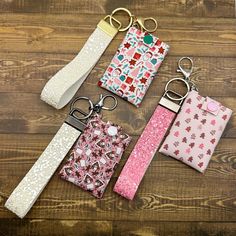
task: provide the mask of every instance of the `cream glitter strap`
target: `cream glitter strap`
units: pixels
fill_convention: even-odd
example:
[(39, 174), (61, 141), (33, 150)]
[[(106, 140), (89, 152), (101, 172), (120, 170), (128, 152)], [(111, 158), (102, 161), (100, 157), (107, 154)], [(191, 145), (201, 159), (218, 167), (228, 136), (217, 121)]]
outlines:
[(119, 30), (108, 23), (104, 20), (101, 20), (97, 26), (95, 30), (91, 35), (77, 56), (68, 64), (54, 75), (47, 83), (43, 89), (41, 95), (41, 99), (50, 105), (51, 105), (57, 109), (61, 109), (63, 107), (70, 101), (87, 77), (103, 53)]
[(63, 124), (45, 150), (19, 184), (14, 190), (6, 202), (5, 207), (7, 208), (21, 218), (22, 218), (26, 215), (33, 205), (45, 187), (67, 153), (78, 138), (82, 132), (83, 129), (81, 125), (81, 130), (77, 129), (66, 123)]

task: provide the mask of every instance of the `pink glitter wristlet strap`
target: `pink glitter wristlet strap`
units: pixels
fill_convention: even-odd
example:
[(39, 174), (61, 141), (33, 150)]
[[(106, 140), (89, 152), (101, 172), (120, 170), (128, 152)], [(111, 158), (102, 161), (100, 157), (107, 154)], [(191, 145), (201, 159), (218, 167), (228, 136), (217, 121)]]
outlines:
[[(144, 130), (135, 146), (116, 183), (114, 187), (114, 191), (127, 199), (132, 200), (145, 173), (164, 137), (168, 129), (171, 125), (176, 115), (180, 108), (181, 103), (188, 94), (190, 88), (188, 83), (186, 80), (179, 78), (174, 78), (169, 81), (166, 85), (164, 94), (160, 100), (158, 105), (155, 110), (152, 116)], [(187, 93), (183, 96), (177, 93), (172, 90), (168, 90), (169, 84), (175, 81), (181, 81), (186, 85), (187, 89)], [(172, 97), (174, 93), (175, 97)]]
[(134, 148), (117, 181), (114, 188), (114, 191), (126, 198), (132, 200), (145, 173), (159, 146), (164, 137), (167, 130), (170, 125), (175, 117), (175, 113), (159, 105), (158, 105), (155, 110), (152, 116), (139, 139)]

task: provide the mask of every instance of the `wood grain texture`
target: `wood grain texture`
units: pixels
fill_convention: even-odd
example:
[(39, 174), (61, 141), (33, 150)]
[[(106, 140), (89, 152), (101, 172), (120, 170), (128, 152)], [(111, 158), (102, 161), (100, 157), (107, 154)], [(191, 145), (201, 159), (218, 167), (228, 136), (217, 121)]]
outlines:
[[(88, 37), (92, 32), (99, 21), (103, 16), (97, 14), (90, 17), (83, 15), (58, 15), (36, 14), (0, 14), (0, 43), (0, 48), (1, 52), (14, 52), (57, 53), (72, 53), (75, 55), (83, 45)], [(215, 19), (207, 18), (191, 18), (191, 19), (180, 17), (158, 17), (159, 26), (157, 33), (160, 38), (171, 45), (170, 55), (208, 56), (223, 57), (234, 57), (236, 49), (236, 37), (235, 33), (236, 27), (236, 19), (224, 19), (223, 21), (219, 18)], [(113, 54), (119, 44), (124, 36), (124, 33), (121, 33), (116, 36), (111, 45), (107, 48), (107, 53)]]
[[(0, 210), (0, 236), (52, 236), (71, 235), (158, 236), (236, 236), (236, 118), (234, 113), (204, 175), (173, 159), (157, 152), (141, 184), (134, 201), (130, 202), (113, 193), (112, 189), (122, 168), (158, 102), (166, 82), (171, 78), (177, 77), (176, 64), (181, 56), (191, 56), (194, 61), (194, 72), (191, 79), (198, 85), (200, 93), (204, 96), (211, 96), (234, 110), (236, 106), (236, 25), (234, 0), (156, 0), (119, 1), (71, 0), (1, 0), (0, 5)], [(120, 99), (118, 108), (112, 112), (103, 112), (103, 118), (120, 124), (133, 138), (101, 201), (96, 199), (72, 184), (61, 180), (56, 173), (26, 218), (22, 221), (3, 207), (7, 198), (51, 140), (68, 113), (68, 107), (58, 111), (48, 106), (39, 99), (40, 92), (47, 81), (76, 55), (94, 29), (99, 20), (118, 6), (123, 6), (142, 16), (152, 16), (158, 19), (159, 28), (156, 34), (171, 46), (169, 54), (159, 71), (139, 109)], [(98, 93), (106, 93), (103, 89), (97, 87), (97, 81), (102, 75), (125, 34), (119, 33), (76, 95), (88, 96), (97, 101)]]
[[(50, 231), (50, 236), (61, 236), (66, 235), (71, 236), (78, 235), (97, 236), (125, 236), (129, 235), (134, 236), (146, 235), (151, 236), (160, 236), (164, 235), (179, 236), (187, 235), (198, 236), (218, 235), (233, 236), (236, 234), (236, 227), (234, 223), (222, 223), (218, 222), (217, 224), (206, 222), (194, 222), (188, 223), (184, 222), (147, 222), (144, 226), (141, 222), (133, 221), (128, 223), (125, 221), (118, 221), (114, 222), (108, 221), (92, 221), (70, 220), (25, 220), (24, 224), (21, 220), (16, 219), (12, 220), (5, 219), (0, 222), (0, 227), (6, 232), (0, 236), (8, 235), (11, 236), (19, 235), (30, 236), (46, 236)], [(11, 228), (6, 226), (11, 224)]]
[(165, 0), (167, 1), (159, 0), (122, 0), (118, 1), (112, 0), (107, 1), (103, 0), (98, 1), (94, 0), (89, 1), (85, 0), (43, 0), (39, 1), (29, 0), (3, 0), (0, 4), (1, 9), (0, 12), (19, 13), (55, 13), (72, 14), (70, 13), (79, 14), (94, 14), (95, 12), (101, 14), (108, 14), (113, 11), (114, 8), (121, 7), (125, 7), (137, 14), (153, 16), (151, 15), (160, 16), (176, 16), (219, 17), (235, 17), (235, 2), (232, 0), (203, 0), (205, 1), (197, 0)]

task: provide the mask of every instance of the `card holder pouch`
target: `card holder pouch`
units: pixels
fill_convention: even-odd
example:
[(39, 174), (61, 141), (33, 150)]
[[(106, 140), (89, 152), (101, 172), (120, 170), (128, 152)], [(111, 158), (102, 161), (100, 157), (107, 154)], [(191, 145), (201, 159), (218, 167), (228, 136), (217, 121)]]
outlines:
[(128, 31), (123, 41), (119, 47), (117, 51), (110, 64), (106, 70), (102, 78), (99, 80), (98, 85), (121, 97), (131, 103), (137, 107), (139, 107), (142, 101), (144, 96), (168, 51), (169, 47), (166, 43), (162, 42), (156, 37), (151, 34), (146, 32), (142, 32), (135, 27), (131, 27)]
[(122, 128), (109, 122), (102, 121), (100, 115), (96, 115), (88, 121), (83, 133), (73, 147), (68, 160), (60, 171), (60, 177), (76, 185), (89, 192), (94, 196), (98, 198), (101, 198), (111, 178), (116, 167), (121, 159), (123, 152), (131, 141), (131, 137), (122, 131)]
[(205, 98), (201, 96), (195, 91), (191, 91), (183, 104), (181, 110), (177, 116), (169, 133), (159, 151), (164, 154), (173, 157), (194, 168), (200, 172), (204, 172), (206, 169), (213, 153), (228, 122), (232, 114), (232, 110), (223, 106), (218, 102), (208, 97)]

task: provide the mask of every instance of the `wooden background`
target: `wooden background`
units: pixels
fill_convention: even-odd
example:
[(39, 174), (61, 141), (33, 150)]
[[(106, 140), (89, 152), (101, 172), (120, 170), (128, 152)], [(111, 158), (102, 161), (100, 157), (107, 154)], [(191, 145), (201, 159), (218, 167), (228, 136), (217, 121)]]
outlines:
[[(231, 0), (109, 0), (0, 0), (0, 7), (0, 212), (0, 236), (21, 236), (100, 235), (151, 235), (236, 236), (236, 118), (234, 114), (215, 152), (209, 167), (204, 175), (171, 158), (156, 154), (142, 182), (134, 201), (129, 202), (111, 191), (123, 165), (156, 106), (167, 80), (177, 75), (176, 70), (176, 62), (182, 56), (191, 56), (196, 64), (192, 78), (199, 87), (201, 94), (211, 96), (235, 110), (236, 106), (236, 34), (235, 1)], [(129, 8), (135, 15), (157, 17), (160, 26), (156, 34), (171, 46), (170, 52), (160, 69), (158, 78), (154, 80), (139, 110), (119, 98), (119, 107), (113, 112), (103, 112), (104, 118), (121, 124), (134, 139), (129, 147), (102, 200), (97, 200), (73, 185), (59, 179), (56, 173), (28, 215), (22, 221), (2, 206), (9, 195), (40, 155), (62, 123), (68, 111), (68, 107), (59, 111), (48, 106), (39, 99), (40, 92), (47, 81), (53, 75), (76, 55), (94, 29), (98, 21), (115, 8), (121, 6)], [(86, 95), (95, 100), (103, 90), (96, 86), (98, 80), (102, 75), (124, 35), (120, 33), (115, 39), (79, 91), (77, 95)]]

